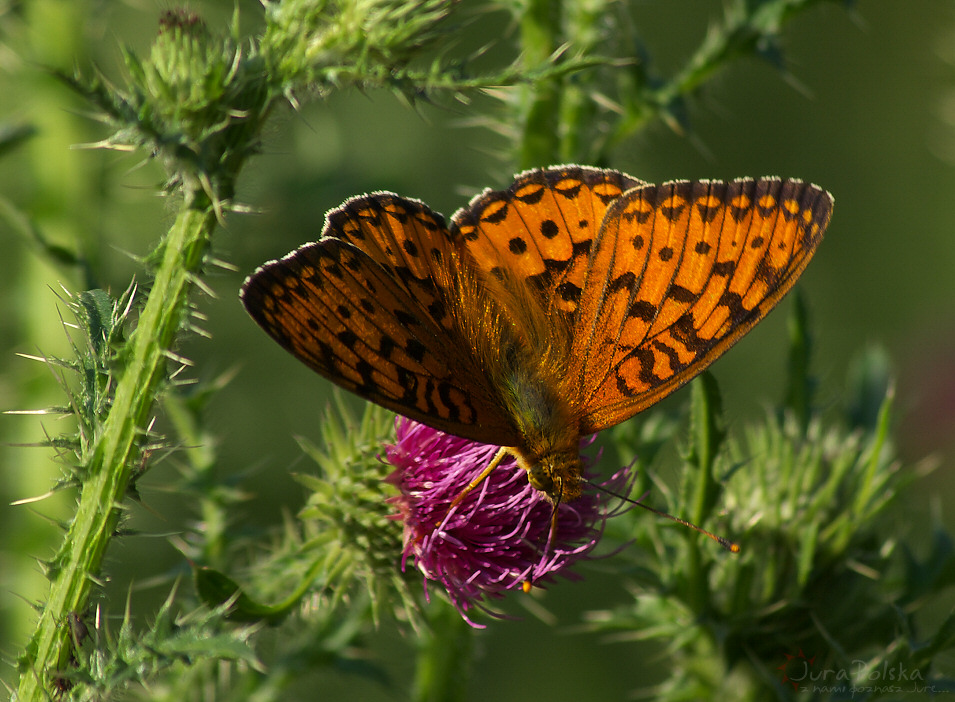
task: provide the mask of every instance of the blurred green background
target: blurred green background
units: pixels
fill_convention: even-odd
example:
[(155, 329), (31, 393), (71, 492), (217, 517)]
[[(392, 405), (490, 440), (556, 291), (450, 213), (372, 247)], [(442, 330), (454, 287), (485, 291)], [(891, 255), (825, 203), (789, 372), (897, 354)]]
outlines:
[[(692, 102), (690, 135), (679, 135), (658, 122), (614, 152), (612, 166), (645, 180), (777, 175), (808, 179), (832, 191), (837, 203), (828, 236), (800, 283), (813, 315), (821, 403), (838, 403), (850, 358), (870, 343), (887, 346), (897, 371), (900, 451), (911, 463), (931, 453), (942, 457), (942, 467), (915, 489), (909, 515), (886, 530), (912, 534), (928, 529), (931, 507), (950, 525), (955, 486), (946, 463), (955, 442), (955, 159), (955, 2), (869, 0), (848, 11), (838, 4), (821, 5), (794, 20), (782, 33), (791, 76), (788, 80), (766, 62), (743, 60), (719, 75)], [(305, 468), (293, 435), (316, 437), (329, 387), (269, 340), (245, 315), (236, 296), (241, 280), (257, 266), (319, 236), (324, 213), (349, 196), (383, 188), (421, 199), (448, 215), (483, 188), (508, 184), (507, 141), (472, 122), (491, 101), (482, 97), (470, 106), (442, 99), (410, 109), (388, 93), (347, 93), (277, 116), (262, 148), (241, 178), (238, 197), (258, 213), (232, 216), (216, 238), (216, 256), (237, 266), (235, 272), (215, 270), (208, 281), (217, 296), (196, 298), (212, 340), (189, 336), (180, 351), (195, 362), (193, 375), (205, 380), (234, 368), (239, 373), (211, 404), (207, 417), (223, 474), (247, 474), (242, 486), (253, 496), (235, 520), (255, 526), (274, 524), (301, 505), (302, 493), (288, 471)], [(59, 285), (79, 291), (88, 285), (76, 270), (50, 266), (13, 225), (17, 211), (29, 217), (50, 240), (85, 252), (98, 276), (96, 284), (120, 294), (138, 268), (132, 257), (146, 253), (170, 223), (172, 210), (154, 192), (162, 173), (141, 155), (74, 149), (107, 136), (72, 95), (38, 67), (98, 64), (107, 76), (121, 76), (121, 45), (146, 53), (167, 0), (122, 3), (83, 1), (0, 3), (0, 128), (30, 126), (35, 136), (0, 158), (0, 344), (0, 410), (33, 409), (63, 402), (49, 369), (14, 354), (68, 354), (60, 320)], [(653, 648), (633, 643), (598, 645), (596, 637), (558, 633), (515, 606), (509, 608), (523, 620), (497, 623), (478, 639), (481, 651), (471, 688), (473, 698), (617, 699), (653, 683)], [(29, 507), (8, 503), (47, 491), (59, 472), (48, 451), (10, 446), (61, 432), (54, 418), (7, 416), (0, 421), (0, 656), (10, 662), (28, 637), (33, 617), (30, 603), (43, 598), (47, 588), (34, 559), (49, 557), (59, 541), (54, 522), (69, 515), (67, 494)], [(175, 459), (158, 462), (140, 486), (147, 509), (136, 509), (131, 526), (157, 536), (124, 538), (109, 552), (114, 611), (119, 614), (130, 581), (138, 581), (131, 598), (145, 611), (169, 590), (141, 586), (181, 560), (166, 538), (183, 524), (176, 497), (162, 490), (176, 471)], [(787, 302), (713, 367), (724, 391), (728, 422), (741, 423), (783, 393)], [(635, 26), (661, 73), (677, 70), (722, 9), (711, 0), (631, 3)], [(627, 597), (625, 584), (609, 565), (596, 564), (583, 583), (564, 584), (546, 593), (544, 603), (565, 626)], [(413, 661), (399, 635), (386, 628), (372, 644), (400, 686), (411, 674)], [(369, 681), (329, 673), (322, 683), (335, 699), (396, 699)], [(468, 42), (480, 47), (507, 29), (501, 17), (487, 16), (470, 25)], [(213, 28), (231, 17), (234, 0), (191, 2)], [(261, 7), (238, 1), (245, 32), (253, 32)]]

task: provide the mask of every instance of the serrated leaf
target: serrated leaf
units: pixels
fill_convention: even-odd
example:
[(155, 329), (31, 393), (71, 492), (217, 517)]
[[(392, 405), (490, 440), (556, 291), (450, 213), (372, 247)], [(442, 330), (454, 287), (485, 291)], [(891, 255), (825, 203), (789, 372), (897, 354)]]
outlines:
[(275, 625), (288, 615), (297, 605), (300, 598), (288, 599), (283, 603), (276, 605), (268, 605), (258, 602), (247, 595), (239, 584), (221, 572), (206, 566), (194, 570), (194, 580), (199, 597), (208, 607), (217, 608), (229, 603), (228, 618), (235, 621), (248, 622), (265, 621)]

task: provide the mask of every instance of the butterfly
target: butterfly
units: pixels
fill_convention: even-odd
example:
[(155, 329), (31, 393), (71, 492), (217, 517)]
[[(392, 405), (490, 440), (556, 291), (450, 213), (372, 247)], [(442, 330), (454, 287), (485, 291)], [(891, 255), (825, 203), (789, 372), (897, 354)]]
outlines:
[(245, 281), (240, 296), (249, 314), (271, 337), (313, 370), (361, 397), (440, 430), (475, 441), (506, 447), (526, 471), (530, 483), (555, 504), (581, 496), (580, 438), (615, 425), (648, 408), (696, 376), (759, 322), (791, 288), (814, 254), (830, 219), (834, 200), (828, 192), (796, 179), (744, 178), (728, 182), (701, 180), (649, 184), (617, 171), (567, 165), (523, 172), (506, 190), (487, 190), (453, 215), (449, 224), (422, 202), (382, 191), (353, 198), (328, 213), (321, 238), (259, 268)]

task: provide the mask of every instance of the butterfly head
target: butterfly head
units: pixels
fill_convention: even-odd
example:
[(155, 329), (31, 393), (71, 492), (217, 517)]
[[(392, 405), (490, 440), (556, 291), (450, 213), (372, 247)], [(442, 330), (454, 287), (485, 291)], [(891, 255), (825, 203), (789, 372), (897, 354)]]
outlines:
[(580, 497), (582, 490), (582, 479), (583, 467), (578, 449), (547, 453), (533, 458), (521, 455), (518, 460), (527, 471), (528, 481), (532, 487), (544, 493), (551, 503), (556, 504), (573, 501)]

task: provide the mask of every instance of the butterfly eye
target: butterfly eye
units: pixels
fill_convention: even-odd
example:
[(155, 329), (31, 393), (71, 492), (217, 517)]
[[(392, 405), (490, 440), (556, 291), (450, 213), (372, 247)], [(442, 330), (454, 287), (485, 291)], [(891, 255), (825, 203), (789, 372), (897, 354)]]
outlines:
[(549, 496), (553, 494), (554, 485), (552, 477), (546, 469), (540, 463), (536, 463), (528, 468), (528, 481), (532, 487), (540, 491)]

